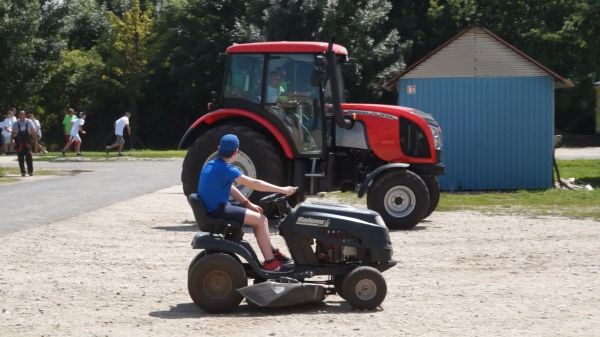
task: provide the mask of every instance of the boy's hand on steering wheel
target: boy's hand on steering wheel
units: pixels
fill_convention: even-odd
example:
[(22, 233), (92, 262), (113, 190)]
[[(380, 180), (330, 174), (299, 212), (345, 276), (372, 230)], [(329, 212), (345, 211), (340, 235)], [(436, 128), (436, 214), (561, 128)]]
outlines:
[(283, 188), (284, 192), (282, 193), (285, 194), (287, 196), (294, 194), (298, 189), (298, 187), (288, 186), (287, 186)]

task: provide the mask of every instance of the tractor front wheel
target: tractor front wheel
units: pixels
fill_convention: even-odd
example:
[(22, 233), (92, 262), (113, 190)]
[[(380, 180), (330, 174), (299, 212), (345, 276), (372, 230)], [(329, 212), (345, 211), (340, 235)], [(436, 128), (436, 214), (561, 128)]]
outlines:
[(368, 208), (377, 211), (383, 218), (387, 226), (392, 229), (412, 229), (419, 221), (423, 219), (429, 207), (429, 195), (427, 187), (425, 183), (418, 175), (411, 171), (405, 170), (393, 170), (384, 173), (378, 177), (369, 189), (367, 197), (367, 202)]
[(436, 176), (432, 175), (423, 175), (421, 177), (425, 183), (427, 187), (429, 194), (429, 206), (423, 218), (427, 218), (436, 208), (439, 202), (440, 198), (440, 185), (438, 180)]

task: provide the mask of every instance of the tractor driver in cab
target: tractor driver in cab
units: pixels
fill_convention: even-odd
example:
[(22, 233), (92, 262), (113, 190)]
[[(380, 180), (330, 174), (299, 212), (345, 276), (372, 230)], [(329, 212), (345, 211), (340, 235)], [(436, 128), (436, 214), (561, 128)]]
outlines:
[(269, 81), (267, 91), (267, 103), (276, 103), (280, 94), (282, 93), (281, 89), (282, 79), (280, 74), (276, 71), (270, 71), (268, 77)]
[[(208, 162), (201, 171), (197, 190), (197, 194), (205, 205), (208, 215), (212, 217), (233, 220), (252, 227), (259, 247), (265, 260), (261, 268), (271, 271), (279, 271), (283, 263), (287, 263), (291, 260), (272, 246), (269, 235), (268, 220), (262, 213), (262, 208), (252, 203), (234, 186), (233, 182), (246, 186), (254, 190), (265, 192), (281, 193), (287, 196), (296, 192), (297, 188), (292, 186), (282, 187), (271, 184), (267, 182), (249, 177), (242, 174), (239, 169), (232, 164), (237, 158), (239, 150), (239, 138), (233, 134), (226, 134), (220, 140), (217, 158)], [(233, 205), (229, 201), (230, 196), (239, 202), (242, 207)]]

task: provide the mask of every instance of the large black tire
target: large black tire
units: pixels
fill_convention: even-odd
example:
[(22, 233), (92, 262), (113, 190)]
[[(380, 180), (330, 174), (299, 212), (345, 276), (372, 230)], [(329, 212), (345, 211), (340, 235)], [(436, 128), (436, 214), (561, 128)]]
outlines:
[(368, 208), (377, 211), (383, 218), (387, 226), (392, 229), (411, 229), (422, 220), (429, 206), (429, 195), (426, 184), (418, 175), (411, 171), (405, 170), (392, 170), (379, 175), (373, 184), (369, 189), (367, 197), (367, 202)]
[[(241, 163), (234, 163), (245, 174), (253, 178), (257, 178), (278, 185), (284, 185), (284, 165), (278, 150), (275, 147), (267, 138), (260, 133), (246, 126), (227, 124), (209, 130), (196, 139), (194, 143), (189, 147), (182, 166), (181, 180), (183, 185), (183, 191), (186, 196), (197, 191), (199, 174), (203, 166), (211, 156), (215, 155), (217, 150), (220, 138), (224, 135), (229, 133), (236, 134), (240, 141), (240, 153), (238, 156), (239, 161), (244, 158), (250, 161), (254, 168), (254, 174), (251, 169), (246, 170)], [(252, 192), (251, 190), (246, 189), (241, 192), (249, 193), (251, 201), (256, 202), (267, 193)]]
[(380, 271), (372, 267), (364, 266), (352, 270), (344, 279), (342, 289), (343, 287), (343, 298), (347, 300), (352, 306), (358, 309), (362, 309), (371, 310), (376, 308), (382, 303), (386, 296), (387, 292), (387, 285)]
[(188, 290), (191, 297), (195, 304), (202, 309), (210, 313), (219, 313), (232, 311), (238, 307), (244, 297), (235, 290), (247, 286), (247, 281), (246, 274), (242, 265), (234, 258), (228, 254), (220, 253), (206, 255), (195, 261), (193, 265), (189, 268), (188, 279)]
[(424, 219), (431, 215), (436, 208), (439, 202), (440, 198), (440, 186), (436, 176), (432, 175), (422, 175), (421, 178), (425, 183), (427, 187), (429, 195), (429, 206), (423, 218)]

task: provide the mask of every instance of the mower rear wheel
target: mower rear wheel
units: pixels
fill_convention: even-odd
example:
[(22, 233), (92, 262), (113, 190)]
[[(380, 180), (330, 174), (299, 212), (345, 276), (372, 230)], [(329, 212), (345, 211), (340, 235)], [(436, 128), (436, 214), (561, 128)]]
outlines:
[[(277, 148), (262, 134), (246, 126), (227, 124), (209, 130), (196, 139), (194, 143), (189, 147), (182, 165), (181, 179), (185, 196), (197, 191), (200, 172), (205, 164), (216, 157), (220, 138), (224, 135), (230, 133), (237, 135), (240, 141), (240, 146), (237, 160), (232, 164), (238, 167), (243, 174), (252, 178), (257, 178), (278, 185), (282, 185), (284, 180), (283, 162)], [(244, 186), (236, 186), (245, 196), (249, 196), (252, 201), (257, 203), (259, 199), (267, 194), (256, 192)]]
[(411, 171), (405, 170), (391, 170), (378, 177), (369, 189), (367, 197), (367, 202), (368, 208), (377, 211), (383, 218), (387, 226), (392, 229), (411, 229), (423, 218), (429, 206), (429, 195), (427, 187), (425, 183), (418, 175)]
[(189, 270), (188, 277), (188, 290), (191, 297), (195, 304), (202, 309), (210, 313), (219, 313), (231, 311), (238, 307), (244, 297), (235, 290), (247, 286), (247, 281), (246, 274), (242, 265), (234, 258), (228, 254), (220, 253), (215, 253), (204, 256), (195, 261)]
[(343, 298), (347, 300), (352, 306), (358, 309), (362, 309), (371, 310), (376, 308), (382, 303), (386, 296), (387, 292), (387, 286), (385, 280), (380, 272), (375, 268), (367, 266), (362, 266), (351, 271), (344, 279), (342, 287), (343, 291)]
[(423, 218), (427, 218), (436, 208), (439, 202), (440, 198), (440, 187), (439, 182), (436, 176), (432, 175), (422, 175), (421, 178), (425, 183), (427, 187), (429, 194), (429, 206)]

